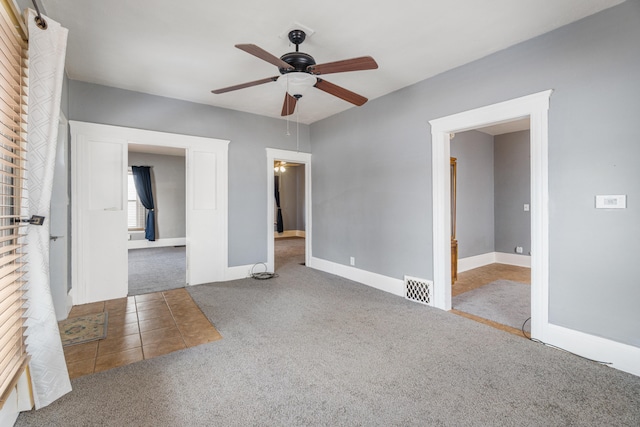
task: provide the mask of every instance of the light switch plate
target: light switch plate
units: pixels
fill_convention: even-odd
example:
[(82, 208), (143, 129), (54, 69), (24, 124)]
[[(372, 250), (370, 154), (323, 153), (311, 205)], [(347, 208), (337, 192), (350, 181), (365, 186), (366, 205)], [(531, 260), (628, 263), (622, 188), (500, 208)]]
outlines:
[(626, 195), (596, 195), (596, 209), (626, 209)]

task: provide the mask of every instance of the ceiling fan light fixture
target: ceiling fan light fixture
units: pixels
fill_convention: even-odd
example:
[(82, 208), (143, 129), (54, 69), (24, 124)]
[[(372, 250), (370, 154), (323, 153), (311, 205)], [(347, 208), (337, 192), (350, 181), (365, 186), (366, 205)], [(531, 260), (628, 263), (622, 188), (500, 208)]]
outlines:
[(317, 82), (317, 78), (313, 75), (305, 72), (290, 72), (279, 76), (278, 81), (290, 95), (294, 96), (299, 95), (304, 96), (310, 88), (314, 87)]

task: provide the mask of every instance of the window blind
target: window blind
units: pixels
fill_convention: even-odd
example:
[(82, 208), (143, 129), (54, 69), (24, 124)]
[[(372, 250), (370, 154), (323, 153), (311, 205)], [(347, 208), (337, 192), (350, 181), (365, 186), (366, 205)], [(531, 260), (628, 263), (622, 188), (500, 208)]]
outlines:
[(29, 362), (24, 340), (25, 324), (25, 283), (22, 276), (25, 274), (23, 257), (26, 251), (23, 242), (25, 229), (20, 221), (24, 166), (26, 154), (27, 74), (28, 63), (26, 35), (20, 28), (21, 19), (10, 2), (3, 0), (0, 12), (0, 159), (0, 406), (2, 406)]
[(128, 177), (128, 230), (144, 230), (146, 218), (146, 210), (140, 201), (136, 190), (133, 175), (130, 167), (129, 166)]

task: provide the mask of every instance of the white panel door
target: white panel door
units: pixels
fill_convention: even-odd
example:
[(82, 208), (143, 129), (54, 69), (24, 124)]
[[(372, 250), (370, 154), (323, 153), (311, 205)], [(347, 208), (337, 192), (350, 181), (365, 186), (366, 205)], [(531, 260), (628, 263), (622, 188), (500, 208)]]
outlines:
[(74, 305), (123, 297), (127, 296), (128, 291), (127, 228), (126, 205), (125, 201), (127, 148), (126, 140), (115, 140), (93, 135), (78, 135), (74, 140), (76, 181), (74, 186), (77, 199), (74, 210), (75, 216), (73, 228), (77, 234), (77, 241), (80, 247), (74, 252), (77, 257), (74, 287)]
[(189, 285), (194, 285), (224, 280), (224, 269), (226, 265), (226, 258), (222, 256), (226, 251), (226, 234), (223, 226), (220, 198), (224, 196), (220, 175), (226, 159), (213, 148), (209, 150), (200, 148), (187, 150), (187, 281)]

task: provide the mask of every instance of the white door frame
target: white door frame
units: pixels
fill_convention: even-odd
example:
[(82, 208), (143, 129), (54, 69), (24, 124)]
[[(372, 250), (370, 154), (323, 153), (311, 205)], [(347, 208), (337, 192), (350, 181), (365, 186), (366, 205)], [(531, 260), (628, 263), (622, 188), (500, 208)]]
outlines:
[(446, 310), (451, 310), (451, 271), (450, 232), (451, 228), (450, 209), (450, 195), (451, 187), (449, 167), (450, 147), (450, 134), (528, 117), (530, 118), (531, 194), (531, 336), (544, 341), (548, 326), (549, 244), (548, 171), (548, 118), (549, 100), (552, 90), (542, 92), (437, 119), (430, 121), (432, 138), (433, 246), (434, 301), (436, 307)]
[[(71, 142), (72, 166), (72, 234), (72, 295), (74, 304), (93, 302), (89, 300), (87, 284), (82, 273), (82, 219), (78, 198), (79, 167), (78, 162), (78, 148), (88, 136), (95, 135), (124, 145), (126, 151), (128, 144), (139, 144), (162, 147), (172, 147), (185, 149), (186, 159), (185, 166), (187, 177), (186, 202), (198, 205), (215, 203), (217, 212), (216, 223), (217, 235), (221, 237), (216, 242), (216, 253), (210, 253), (207, 260), (209, 268), (215, 275), (217, 280), (224, 281), (228, 268), (228, 146), (230, 141), (212, 138), (199, 137), (92, 123), (70, 121), (72, 138)], [(217, 150), (216, 165), (210, 172), (217, 177), (215, 188), (199, 188), (192, 175), (193, 165), (188, 161), (191, 153), (203, 152), (207, 155), (213, 149)], [(190, 219), (187, 214), (187, 257), (189, 261), (190, 234), (199, 232), (190, 228)], [(122, 238), (126, 238), (126, 227), (123, 231)], [(123, 187), (123, 196), (126, 200), (126, 192)], [(190, 281), (190, 285), (202, 283)], [(126, 163), (122, 174), (126, 174)], [(112, 298), (122, 297), (127, 295), (119, 295)], [(194, 208), (200, 209), (199, 205)]]
[(312, 221), (311, 198), (311, 154), (286, 150), (266, 148), (267, 160), (266, 168), (267, 178), (267, 264), (267, 271), (273, 272), (275, 267), (274, 262), (274, 213), (275, 206), (274, 187), (274, 162), (278, 160), (295, 163), (304, 164), (305, 168), (305, 199), (304, 203), (305, 209), (305, 264), (309, 266), (309, 260), (311, 256), (312, 229), (311, 225)]

